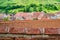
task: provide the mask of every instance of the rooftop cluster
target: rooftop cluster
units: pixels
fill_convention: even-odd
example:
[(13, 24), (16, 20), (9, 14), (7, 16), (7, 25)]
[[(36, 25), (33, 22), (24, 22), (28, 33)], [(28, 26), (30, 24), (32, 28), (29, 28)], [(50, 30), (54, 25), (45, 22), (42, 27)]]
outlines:
[(60, 19), (60, 12), (57, 12), (53, 14), (51, 13), (46, 14), (46, 13), (42, 11), (40, 12), (19, 12), (14, 15), (15, 14), (6, 14), (0, 13), (0, 20), (39, 20), (43, 19), (43, 20), (56, 19)]

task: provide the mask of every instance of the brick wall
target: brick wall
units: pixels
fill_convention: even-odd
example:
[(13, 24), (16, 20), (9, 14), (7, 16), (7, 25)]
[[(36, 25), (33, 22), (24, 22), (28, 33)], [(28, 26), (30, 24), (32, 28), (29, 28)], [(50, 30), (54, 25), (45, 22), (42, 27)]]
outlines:
[(39, 28), (43, 28), (41, 27), (48, 28), (59, 28), (60, 27), (59, 23), (60, 25), (60, 20), (58, 19), (56, 20), (21, 20), (9, 21), (1, 21), (0, 23), (1, 25), (0, 26), (3, 26), (4, 23), (4, 26), (13, 27), (11, 26), (16, 27), (22, 27), (26, 28), (26, 27)]
[[(5, 33), (8, 34), (29, 34), (27, 35), (31, 34), (29, 35), (33, 34), (31, 35), (37, 34), (35, 35), (42, 34), (43, 29), (44, 27), (44, 34), (50, 34), (48, 35), (56, 34), (60, 35), (60, 27), (59, 23), (60, 25), (60, 20), (36, 20), (32, 21), (28, 20), (27, 21), (26, 20), (22, 21), (0, 21), (0, 34), (5, 34)], [(3, 37), (5, 38), (0, 38), (0, 40), (60, 40), (60, 36), (53, 36), (56, 38), (53, 39), (49, 38), (51, 39), (46, 39), (32, 38), (26, 38), (16, 37), (11, 37), (13, 38), (9, 37), (11, 38), (6, 37), (8, 38)], [(2, 35), (0, 35), (0, 36), (1, 36)]]
[[(9, 33), (13, 34), (11, 33), (15, 34), (13, 33), (18, 34), (42, 34), (43, 30), (43, 28), (29, 28), (17, 27), (8, 27), (0, 26), (0, 34), (3, 33)], [(44, 34), (60, 34), (60, 28), (44, 28)]]
[(0, 38), (0, 40), (15, 40), (12, 38), (7, 37), (5, 38)]
[(51, 36), (46, 38), (40, 37), (36, 38), (32, 38), (20, 37), (1, 37), (0, 40), (60, 40), (60, 36)]

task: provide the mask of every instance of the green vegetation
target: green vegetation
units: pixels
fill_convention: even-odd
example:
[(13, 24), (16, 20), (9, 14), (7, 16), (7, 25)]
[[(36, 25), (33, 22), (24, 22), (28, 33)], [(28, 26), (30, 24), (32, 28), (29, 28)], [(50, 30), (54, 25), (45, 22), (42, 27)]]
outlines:
[(10, 19), (7, 17), (2, 20), (7, 21)]
[(18, 12), (38, 12), (43, 11), (48, 13), (49, 12), (53, 12), (60, 11), (60, 2), (59, 4), (60, 0), (22, 0), (24, 1), (20, 0), (0, 0), (0, 12), (5, 12), (3, 13), (9, 14), (7, 13), (12, 14), (13, 13), (14, 14)]

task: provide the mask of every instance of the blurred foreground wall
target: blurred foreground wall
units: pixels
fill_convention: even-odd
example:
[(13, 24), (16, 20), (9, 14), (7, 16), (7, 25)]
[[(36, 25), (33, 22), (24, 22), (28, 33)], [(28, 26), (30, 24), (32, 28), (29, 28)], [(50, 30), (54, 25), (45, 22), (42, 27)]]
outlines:
[(0, 21), (0, 40), (60, 40), (60, 19), (56, 19), (58, 20), (23, 20), (19, 21), (21, 20), (8, 21)]

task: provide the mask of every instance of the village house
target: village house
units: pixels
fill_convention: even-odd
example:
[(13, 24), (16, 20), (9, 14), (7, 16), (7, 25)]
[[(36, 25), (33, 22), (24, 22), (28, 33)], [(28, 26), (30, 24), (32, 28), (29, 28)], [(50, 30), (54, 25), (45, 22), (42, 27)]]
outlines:
[(42, 11), (43, 12), (30, 12), (32, 13), (28, 12), (19, 12), (14, 15), (12, 14), (7, 14), (7, 15), (3, 13), (0, 14), (0, 20), (3, 20), (4, 18), (8, 18), (8, 20), (39, 20), (44, 19), (42, 20), (51, 19), (60, 19), (60, 12), (56, 12), (55, 14), (51, 13), (53, 14), (49, 13), (47, 13), (46, 15), (46, 13)]
[(55, 14), (58, 20), (59, 18), (60, 20), (60, 12), (56, 12)]
[(32, 12), (33, 15), (32, 16), (33, 20), (35, 18), (39, 18), (38, 17), (40, 13), (41, 12)]
[(7, 15), (3, 13), (0, 13), (0, 20), (3, 20), (6, 16), (7, 18)]
[(44, 13), (43, 11), (39, 13), (38, 20), (41, 20), (44, 16), (45, 18), (45, 11)]
[(0, 20), (5, 20), (5, 19), (9, 20), (13, 20), (14, 18), (14, 16), (9, 14), (1, 13), (0, 14)]
[(22, 20), (34, 20), (38, 19), (39, 20), (43, 17), (45, 13), (43, 12), (33, 12), (29, 13), (25, 12), (27, 13), (21, 12), (20, 12), (16, 14), (15, 15), (16, 20), (19, 20), (17, 19)]
[(57, 19), (57, 18), (55, 14), (47, 14), (50, 19)]
[(16, 21), (17, 19), (22, 20), (32, 20), (32, 17), (31, 13), (27, 13), (26, 11), (26, 13), (22, 12), (18, 12), (20, 13), (15, 14)]
[(0, 19), (1, 21), (4, 17), (4, 14), (0, 14)]
[(49, 20), (51, 18), (47, 15), (49, 14), (44, 14), (44, 16), (40, 19), (43, 20)]

